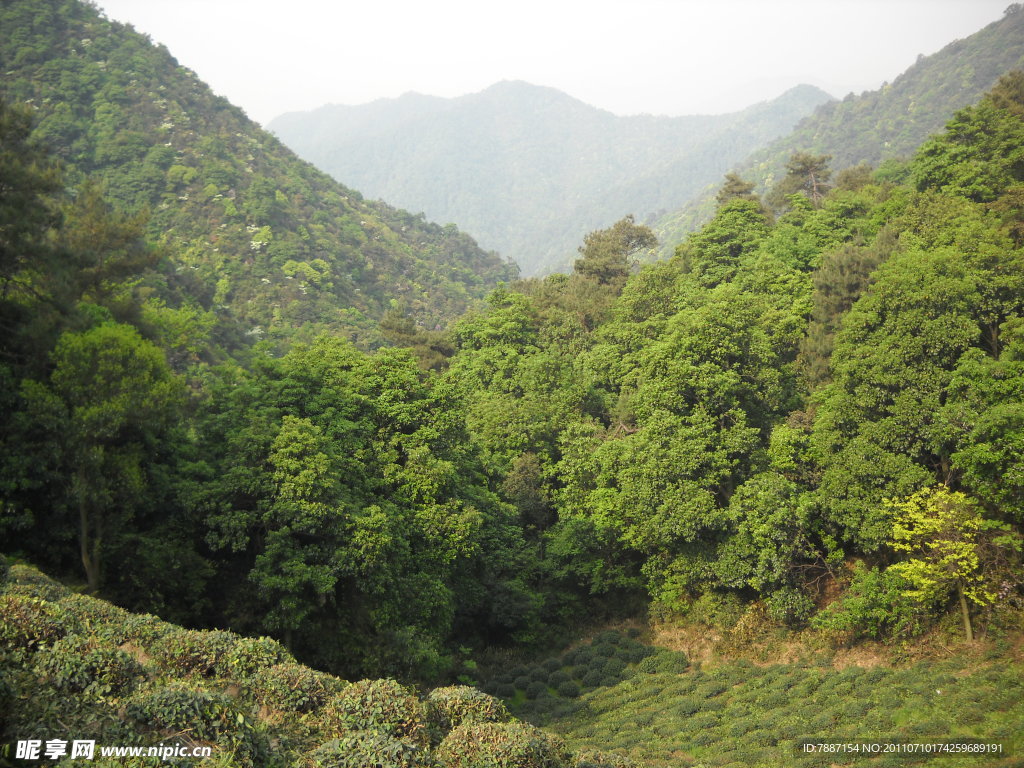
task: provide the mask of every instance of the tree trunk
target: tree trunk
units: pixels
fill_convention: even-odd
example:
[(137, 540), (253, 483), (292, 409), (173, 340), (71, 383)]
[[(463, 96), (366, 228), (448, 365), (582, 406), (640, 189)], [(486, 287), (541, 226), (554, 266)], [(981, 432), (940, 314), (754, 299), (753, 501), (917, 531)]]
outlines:
[(85, 571), (89, 593), (93, 594), (97, 592), (99, 585), (98, 550), (98, 542), (93, 541), (90, 535), (88, 511), (84, 502), (80, 501), (79, 505), (80, 527), (80, 550), (82, 563)]
[(973, 643), (974, 639), (970, 616), (968, 603), (962, 587), (959, 583), (957, 587), (966, 638), (968, 643)]

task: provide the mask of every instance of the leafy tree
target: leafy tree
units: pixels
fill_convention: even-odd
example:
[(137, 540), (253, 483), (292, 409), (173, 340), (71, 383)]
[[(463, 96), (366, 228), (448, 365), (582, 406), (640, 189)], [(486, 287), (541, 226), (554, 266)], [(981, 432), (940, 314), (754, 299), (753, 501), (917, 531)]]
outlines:
[(815, 208), (820, 207), (830, 187), (829, 181), (831, 174), (828, 164), (832, 155), (816, 155), (803, 151), (794, 152), (786, 164), (786, 176), (773, 187), (768, 199), (774, 209), (781, 209), (790, 195), (799, 194), (807, 198)]
[(67, 479), (51, 503), (76, 520), (81, 561), (91, 592), (101, 586), (104, 555), (112, 540), (126, 531), (144, 496), (152, 491), (152, 474), (156, 468), (156, 458), (165, 452), (160, 445), (180, 411), (183, 392), (181, 383), (170, 371), (163, 352), (128, 326), (106, 323), (83, 333), (63, 333), (53, 353), (53, 371), (48, 382), (27, 381), (22, 389), (28, 411), (44, 417), (54, 431), (47, 436), (55, 447), (55, 470)]
[(922, 490), (903, 500), (891, 502), (894, 508), (894, 524), (892, 534), (892, 546), (896, 551), (909, 553), (912, 557), (889, 568), (898, 573), (909, 583), (908, 596), (924, 604), (943, 603), (952, 590), (957, 594), (967, 642), (973, 642), (973, 630), (970, 615), (969, 603), (982, 606), (991, 604), (997, 596), (986, 583), (985, 572), (991, 563), (984, 561), (986, 538), (990, 547), (1021, 549), (1021, 540), (1004, 524), (983, 518), (975, 503), (962, 493), (951, 491), (944, 484)]
[(590, 278), (602, 285), (612, 286), (618, 294), (630, 272), (633, 260), (641, 253), (654, 248), (657, 244), (656, 237), (648, 227), (636, 224), (633, 215), (628, 215), (609, 228), (588, 234), (579, 250), (581, 257), (574, 263), (574, 269), (577, 274)]

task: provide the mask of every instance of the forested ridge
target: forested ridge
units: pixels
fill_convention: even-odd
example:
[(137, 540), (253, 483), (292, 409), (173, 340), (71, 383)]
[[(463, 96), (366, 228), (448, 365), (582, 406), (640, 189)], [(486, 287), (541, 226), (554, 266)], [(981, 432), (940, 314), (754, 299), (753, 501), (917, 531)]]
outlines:
[(586, 232), (609, 225), (630, 210), (643, 219), (676, 208), (754, 150), (791, 130), (796, 123), (831, 97), (814, 86), (797, 85), (776, 98), (730, 114), (671, 117), (648, 115), (620, 116), (590, 106), (556, 90), (520, 82), (500, 82), (478, 93), (451, 99), (411, 94), (358, 106), (327, 105), (311, 111), (280, 115), (267, 127), (305, 159), (370, 196), (394, 202), (440, 221), (453, 221), (520, 265), (525, 276), (568, 270), (576, 247)]
[[(887, 707), (856, 698), (851, 680), (826, 673), (764, 674), (764, 686), (834, 687), (852, 699), (823, 720), (780, 710), (775, 730), (746, 726), (742, 716), (786, 693), (738, 685), (746, 673), (689, 671), (689, 661), (638, 642), (645, 630), (580, 642), (577, 631), (613, 619), (723, 635), (722, 652), (742, 656), (747, 640), (772, 633), (827, 652), (871, 642), (905, 660), (931, 639), (1013, 665), (1024, 609), (1024, 73), (1015, 70), (903, 161), (833, 170), (827, 156), (797, 151), (768, 195), (731, 173), (717, 193), (715, 216), (660, 262), (637, 264), (658, 245), (652, 231), (629, 216), (584, 238), (572, 273), (505, 283), (445, 328), (433, 327), (405, 297), (378, 301), (379, 326), (270, 313), (272, 335), (237, 333), (205, 297), (223, 277), (175, 262), (183, 253), (151, 223), (161, 210), (124, 196), (136, 163), (87, 164), (107, 143), (70, 156), (45, 126), (60, 109), (31, 106), (44, 75), (6, 85), (0, 104), (0, 328), (0, 529), (5, 553), (71, 583), (71, 592), (25, 565), (12, 565), (0, 596), (0, 697), (18, 717), (0, 725), (51, 729), (75, 716), (117, 739), (159, 739), (181, 728), (170, 712), (202, 713), (206, 737), (252, 764), (351, 765), (386, 754), (395, 765), (547, 767), (629, 765), (624, 756), (576, 754), (553, 736), (503, 724), (506, 706), (581, 739), (610, 739), (619, 753), (682, 765), (773, 765), (800, 735), (835, 734), (840, 718)], [(650, 716), (632, 746), (599, 728), (622, 694), (650, 700), (647, 679), (678, 692), (671, 713), (715, 718), (704, 741), (670, 734)], [(98, 20), (88, 5), (4, 3), (3, 44), (32, 37), (34, 14), (9, 27), (16, 12)], [(966, 735), (1003, 738), (1020, 699), (1004, 693), (984, 699), (999, 715), (965, 722)], [(907, 736), (945, 733), (930, 709), (876, 724)], [(480, 684), (506, 704), (462, 689), (432, 704), (402, 685)], [(480, 713), (443, 752), (455, 711)], [(256, 286), (251, 310), (231, 310), (248, 323), (270, 309)], [(240, 258), (255, 269), (279, 230)], [(194, 629), (135, 616), (78, 591)], [(553, 649), (559, 654), (533, 666), (506, 663)], [(196, 215), (191, 195), (162, 209)], [(38, 73), (50, 71), (35, 47), (22, 42)], [(397, 679), (347, 685), (331, 677)], [(279, 183), (254, 169), (249, 186)], [(363, 706), (387, 712), (371, 723)], [(329, 303), (344, 313), (343, 292)]]
[(105, 197), (126, 212), (140, 214), (149, 241), (161, 248), (166, 267), (159, 299), (196, 308), (219, 327), (227, 345), (251, 338), (291, 336), (301, 328), (310, 337), (320, 330), (356, 334), (368, 344), (381, 343), (375, 324), (394, 301), (429, 327), (445, 322), (500, 281), (516, 276), (515, 267), (482, 250), (465, 234), (379, 202), (371, 202), (303, 162), (175, 60), (167, 50), (78, 0), (10, 1), (0, 7), (0, 87), (9, 101), (31, 105), (35, 115), (34, 140), (51, 147), (65, 165), (65, 184), (74, 188), (89, 179), (103, 185)]
[[(954, 111), (977, 101), (1004, 73), (1024, 65), (1024, 14), (1019, 3), (1012, 3), (1000, 19), (964, 39), (953, 41), (932, 55), (919, 55), (917, 62), (878, 90), (846, 95), (840, 100), (820, 105), (791, 132), (758, 149), (732, 169), (755, 183), (758, 191), (764, 193), (786, 173), (786, 163), (795, 151), (829, 154), (835, 167), (844, 168), (862, 163), (876, 167), (889, 160), (906, 161), (929, 135), (941, 130)], [(707, 221), (714, 211), (715, 185), (708, 185), (703, 194), (692, 198), (679, 210), (668, 213), (652, 225), (666, 243), (674, 243)]]

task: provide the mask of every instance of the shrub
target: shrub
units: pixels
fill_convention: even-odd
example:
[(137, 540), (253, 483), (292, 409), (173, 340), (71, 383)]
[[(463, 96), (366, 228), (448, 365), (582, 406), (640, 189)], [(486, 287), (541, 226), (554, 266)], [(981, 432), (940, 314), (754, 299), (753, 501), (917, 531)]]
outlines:
[(119, 694), (133, 687), (139, 677), (144, 674), (142, 667), (135, 659), (123, 651), (92, 638), (70, 635), (58, 640), (48, 649), (37, 654), (35, 673), (46, 678), (57, 690), (68, 693), (81, 693), (85, 692)]
[(529, 683), (525, 690), (527, 698), (531, 699), (535, 699), (544, 694), (547, 690), (547, 685), (543, 682), (536, 680)]
[(68, 588), (34, 568), (26, 565), (15, 564), (9, 566), (7, 581), (7, 591), (11, 594), (16, 594), (51, 601), (56, 601), (73, 593)]
[(815, 609), (814, 603), (807, 594), (800, 590), (792, 587), (783, 587), (769, 595), (765, 602), (768, 615), (775, 621), (791, 627), (800, 627), (805, 626)]
[(348, 733), (340, 738), (324, 744), (307, 754), (310, 763), (319, 768), (392, 768), (426, 768), (433, 764), (423, 748), (395, 738), (383, 732), (374, 730), (361, 730)]
[(504, 699), (510, 699), (514, 697), (516, 692), (516, 689), (514, 685), (510, 683), (504, 683), (497, 686), (496, 687), (495, 695)]
[(616, 650), (616, 645), (608, 642), (595, 642), (595, 644), (591, 646), (592, 652), (592, 657), (598, 657), (608, 659), (614, 657)]
[(541, 666), (549, 673), (551, 673), (559, 669), (562, 665), (561, 659), (554, 657), (550, 657), (544, 661)]
[(0, 645), (12, 649), (35, 650), (39, 645), (51, 643), (65, 636), (76, 627), (72, 617), (53, 603), (37, 598), (8, 592), (0, 596)]
[(579, 697), (580, 693), (579, 686), (574, 682), (570, 680), (566, 680), (557, 686), (557, 691), (560, 696), (572, 699)]
[(351, 684), (327, 702), (320, 714), (320, 722), (329, 735), (342, 736), (347, 730), (378, 730), (418, 746), (427, 746), (428, 736), (424, 723), (424, 709), (414, 694), (393, 679), (364, 680)]
[(532, 681), (537, 681), (546, 683), (548, 678), (549, 672), (542, 666), (538, 665), (532, 669), (529, 678)]
[(285, 662), (271, 666), (250, 681), (249, 687), (254, 699), (261, 704), (275, 710), (306, 713), (319, 709), (333, 696), (343, 690), (346, 682), (327, 674), (293, 662)]
[(558, 768), (572, 768), (572, 755), (559, 737), (550, 735), (532, 726), (520, 723), (484, 723), (458, 726), (442, 741), (435, 754), (440, 764), (446, 768)]
[(596, 750), (584, 749), (577, 752), (575, 763), (573, 763), (573, 768), (638, 768), (638, 764), (626, 757), (618, 755), (600, 752)]
[(151, 653), (162, 669), (172, 673), (213, 677), (223, 668), (223, 661), (239, 638), (233, 633), (221, 630), (189, 630), (179, 629), (169, 633), (157, 644), (152, 648)]
[(126, 639), (125, 624), (133, 614), (108, 602), (90, 596), (72, 592), (58, 601), (56, 606), (73, 616), (83, 631), (109, 641), (115, 644), (122, 644)]
[(437, 743), (454, 728), (464, 724), (475, 724), (487, 722), (507, 722), (510, 718), (509, 712), (501, 701), (469, 686), (452, 686), (434, 689), (428, 696), (426, 702), (426, 721), (433, 742)]
[(603, 684), (604, 676), (600, 670), (590, 670), (582, 679), (582, 684), (586, 687), (590, 687), (592, 688), (601, 686)]
[(234, 760), (244, 766), (263, 765), (268, 745), (254, 732), (252, 724), (235, 708), (231, 698), (222, 693), (194, 688), (182, 683), (172, 683), (163, 686), (138, 690), (125, 704), (125, 716), (139, 726), (167, 734), (187, 734), (190, 740), (215, 743), (235, 751)]
[(594, 640), (594, 644), (604, 644), (617, 645), (622, 641), (623, 637), (619, 631), (615, 630), (605, 630), (597, 635)]
[(276, 665), (295, 661), (294, 657), (276, 640), (265, 636), (256, 638), (236, 637), (217, 662), (214, 669), (218, 676), (240, 679), (248, 679), (257, 673)]
[(602, 671), (605, 676), (617, 678), (621, 676), (626, 669), (626, 665), (621, 659), (615, 658), (609, 658), (602, 667)]
[(521, 675), (516, 677), (513, 683), (514, 687), (521, 690), (525, 690), (531, 681), (530, 677)]
[(568, 681), (571, 679), (569, 674), (562, 669), (558, 669), (550, 674), (547, 679), (549, 685), (556, 688), (563, 683)]
[(6, 586), (8, 580), (10, 567), (5, 556), (0, 555), (0, 591)]

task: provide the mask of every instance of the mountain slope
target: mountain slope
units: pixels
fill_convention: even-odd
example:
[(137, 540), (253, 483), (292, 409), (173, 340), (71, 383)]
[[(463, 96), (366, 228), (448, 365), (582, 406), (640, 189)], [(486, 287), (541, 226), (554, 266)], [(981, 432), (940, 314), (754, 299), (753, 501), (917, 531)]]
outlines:
[(168, 51), (124, 25), (106, 20), (94, 7), (74, 0), (14, 0), (0, 5), (0, 94), (9, 101), (29, 103), (36, 109), (36, 139), (49, 145), (66, 161), (73, 179), (100, 178), (109, 198), (127, 210), (149, 210), (149, 236), (164, 245), (178, 275), (188, 275), (192, 293), (205, 305), (236, 316), (258, 336), (289, 324), (345, 330), (370, 329), (393, 299), (400, 299), (422, 319), (437, 323), (458, 313), (497, 282), (515, 276), (514, 268), (451, 227), (444, 228), (384, 204), (370, 202), (306, 164), (175, 61)]
[(336, 178), (348, 180), (370, 195), (390, 200), (437, 220), (453, 221), (519, 264), (526, 274), (567, 265), (586, 232), (606, 225), (630, 212), (642, 217), (680, 204), (727, 170), (738, 158), (785, 131), (829, 96), (810, 86), (798, 86), (777, 99), (731, 115), (675, 117), (636, 116), (623, 118), (589, 106), (558, 91), (521, 82), (501, 82), (481, 92), (450, 100), (413, 94), (354, 107), (331, 105), (307, 113), (292, 113), (276, 118), (268, 126), (301, 155)]
[[(933, 55), (920, 57), (906, 72), (876, 91), (847, 95), (842, 101), (822, 104), (790, 133), (754, 153), (737, 166), (738, 172), (764, 190), (785, 173), (784, 164), (795, 151), (832, 155), (831, 167), (836, 170), (863, 163), (875, 166), (888, 159), (909, 157), (929, 136), (940, 131), (955, 111), (976, 101), (1006, 72), (1024, 66), (1024, 11), (1019, 3), (1009, 7), (1002, 18), (964, 39), (954, 41)], [(656, 227), (664, 243), (676, 243), (710, 216), (714, 208), (713, 196), (721, 180), (717, 181), (683, 209), (660, 219)]]

